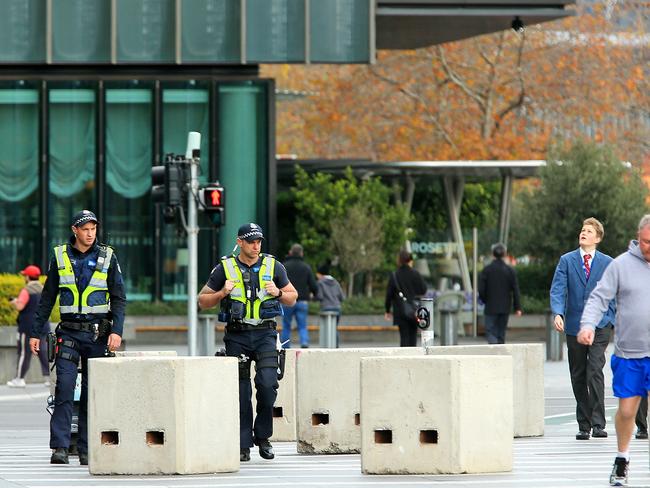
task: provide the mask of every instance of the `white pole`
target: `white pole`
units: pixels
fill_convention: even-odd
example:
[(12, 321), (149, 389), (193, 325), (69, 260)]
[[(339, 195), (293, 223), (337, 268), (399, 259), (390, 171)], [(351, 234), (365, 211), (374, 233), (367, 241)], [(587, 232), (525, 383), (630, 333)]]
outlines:
[(197, 206), (196, 197), (198, 194), (198, 167), (200, 163), (200, 157), (199, 153), (200, 147), (201, 134), (197, 132), (189, 132), (188, 136), (187, 147), (185, 156), (190, 165), (190, 177), (188, 199), (187, 237), (188, 251), (188, 352), (189, 356), (197, 356), (197, 350), (198, 304), (197, 306), (198, 287), (197, 283), (198, 279), (198, 236), (199, 230), (197, 220)]

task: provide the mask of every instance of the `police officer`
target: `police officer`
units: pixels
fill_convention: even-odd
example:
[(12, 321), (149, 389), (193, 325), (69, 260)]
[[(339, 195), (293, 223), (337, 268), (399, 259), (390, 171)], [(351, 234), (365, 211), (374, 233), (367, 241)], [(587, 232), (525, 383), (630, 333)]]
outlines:
[(37, 354), (40, 348), (39, 333), (43, 324), (49, 317), (58, 294), (61, 320), (56, 329), (57, 336), (55, 405), (50, 424), (50, 448), (54, 449), (50, 463), (55, 464), (68, 464), (68, 450), (70, 445), (73, 404), (78, 365), (81, 359), (82, 381), (79, 414), (79, 426), (78, 448), (80, 465), (88, 465), (87, 426), (87, 373), (88, 359), (104, 356), (120, 347), (125, 311), (126, 299), (120, 267), (112, 248), (96, 241), (98, 221), (94, 213), (84, 209), (73, 217), (71, 228), (73, 233), (68, 243), (56, 246), (49, 268), (37, 314), (31, 333), (30, 346), (32, 353)]
[[(201, 309), (211, 308), (221, 303), (220, 321), (227, 322), (224, 339), (227, 356), (239, 357), (240, 449), (240, 461), (250, 461), (250, 446), (258, 445), (260, 456), (265, 459), (274, 459), (274, 451), (269, 441), (273, 428), (272, 410), (277, 395), (278, 381), (278, 358), (277, 337), (275, 317), (281, 314), (280, 303), (291, 306), (296, 302), (297, 292), (288, 279), (285, 267), (271, 255), (261, 254), (261, 242), (264, 237), (261, 227), (252, 222), (239, 227), (237, 243), (240, 249), (239, 255), (223, 256), (221, 261), (212, 271), (208, 281), (199, 294), (198, 302)], [(250, 378), (250, 362), (255, 361), (256, 374), (255, 378), (257, 413), (254, 424), (251, 398), (252, 390)]]

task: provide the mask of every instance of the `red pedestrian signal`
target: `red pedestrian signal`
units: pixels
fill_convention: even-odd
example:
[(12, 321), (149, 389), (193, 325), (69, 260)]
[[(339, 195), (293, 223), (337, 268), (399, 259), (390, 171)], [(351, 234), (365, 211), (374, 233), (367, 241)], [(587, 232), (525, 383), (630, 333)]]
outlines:
[(199, 209), (209, 214), (214, 225), (219, 226), (223, 226), (225, 223), (225, 191), (223, 187), (217, 183), (213, 183), (201, 189), (199, 193)]

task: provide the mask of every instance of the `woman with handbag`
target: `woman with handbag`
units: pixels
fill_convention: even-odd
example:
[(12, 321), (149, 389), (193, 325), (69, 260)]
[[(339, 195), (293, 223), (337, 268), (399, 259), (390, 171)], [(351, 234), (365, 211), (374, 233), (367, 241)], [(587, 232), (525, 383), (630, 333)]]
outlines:
[(415, 314), (418, 307), (417, 299), (426, 293), (427, 287), (421, 275), (412, 268), (413, 260), (410, 252), (403, 250), (398, 253), (397, 259), (398, 269), (390, 275), (385, 300), (385, 320), (393, 320), (393, 324), (398, 326), (400, 335), (400, 347), (417, 346), (417, 320)]

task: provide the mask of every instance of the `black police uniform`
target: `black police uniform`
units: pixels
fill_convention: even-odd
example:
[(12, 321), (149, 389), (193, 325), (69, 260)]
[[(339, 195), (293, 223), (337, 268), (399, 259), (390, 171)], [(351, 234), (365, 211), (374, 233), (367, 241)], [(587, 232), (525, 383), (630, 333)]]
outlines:
[[(278, 383), (277, 360), (277, 334), (274, 320), (268, 320), (257, 326), (245, 324), (228, 317), (224, 339), (227, 356), (237, 357), (244, 361), (240, 363), (239, 392), (240, 414), (240, 449), (249, 448), (261, 440), (267, 440), (273, 433), (273, 406), (277, 396)], [(249, 266), (236, 259), (236, 263), (242, 273), (246, 285), (251, 291), (251, 301), (256, 299), (256, 291), (259, 287), (259, 272), (264, 256), (262, 254), (256, 264)], [(206, 285), (213, 290), (221, 290), (225, 284), (226, 276), (223, 264), (219, 263), (213, 270)], [(277, 259), (274, 268), (273, 281), (279, 289), (284, 288), (289, 282), (285, 267)], [(250, 377), (250, 360), (256, 362), (255, 384), (257, 405), (254, 424), (251, 398), (252, 392)], [(226, 303), (230, 300), (226, 298), (221, 301)]]
[[(116, 256), (113, 253), (107, 274), (107, 281), (110, 309), (108, 313), (86, 314), (67, 313), (61, 315), (61, 321), (56, 329), (58, 352), (55, 361), (57, 378), (55, 390), (55, 404), (50, 424), (50, 448), (69, 448), (70, 444), (74, 394), (79, 360), (81, 360), (82, 378), (79, 412), (79, 427), (78, 452), (87, 454), (87, 367), (89, 358), (103, 357), (106, 353), (108, 336), (112, 333), (122, 336), (126, 302), (123, 280)], [(95, 242), (88, 251), (83, 253), (73, 247), (75, 240), (72, 236), (66, 246), (68, 255), (71, 262), (79, 295), (86, 289), (95, 270), (103, 246)], [(48, 319), (60, 291), (57, 260), (54, 256), (50, 263), (36, 318), (30, 336), (38, 339), (43, 325)], [(41, 344), (41, 349), (47, 345)]]

